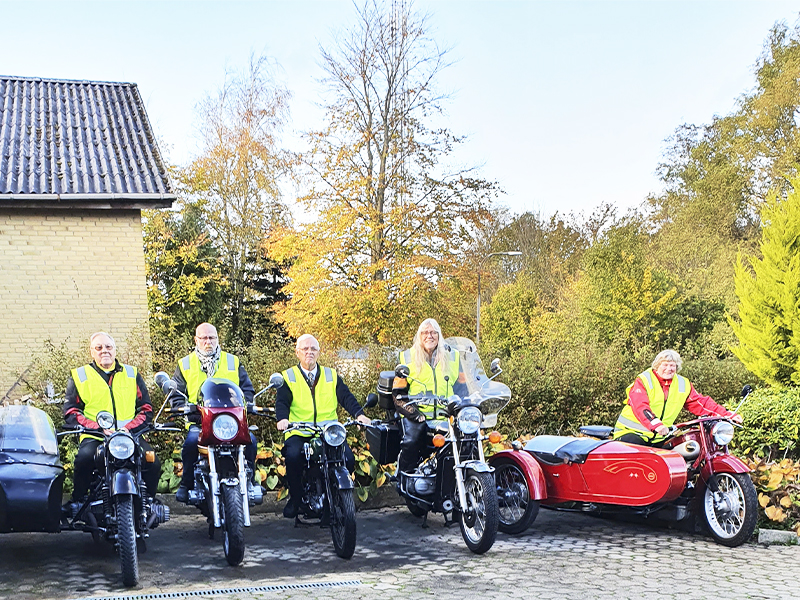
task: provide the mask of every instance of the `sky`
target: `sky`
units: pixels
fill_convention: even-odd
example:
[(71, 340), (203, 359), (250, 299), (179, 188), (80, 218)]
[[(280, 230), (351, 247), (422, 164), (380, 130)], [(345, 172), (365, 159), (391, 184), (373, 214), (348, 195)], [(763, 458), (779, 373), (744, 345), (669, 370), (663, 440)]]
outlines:
[[(459, 165), (478, 165), (481, 177), (498, 183), (504, 192), (499, 201), (513, 213), (534, 212), (542, 216), (571, 213), (587, 215), (606, 202), (624, 209), (635, 207), (662, 188), (656, 172), (673, 132), (683, 123), (703, 124), (735, 110), (737, 98), (754, 86), (754, 67), (772, 27), (781, 20), (793, 27), (800, 14), (800, 3), (778, 0), (592, 1), (416, 0), (414, 8), (429, 15), (430, 32), (440, 45), (449, 48), (452, 65), (440, 74), (439, 88), (448, 94), (446, 127), (468, 139), (452, 159)], [(137, 83), (165, 156), (174, 164), (186, 164), (197, 151), (195, 105), (223, 84), (226, 71), (244, 69), (252, 53), (268, 55), (280, 65), (279, 76), (293, 94), (286, 146), (300, 150), (298, 133), (322, 127), (319, 47), (331, 47), (336, 32), (355, 23), (355, 7), (349, 0), (280, 0), (207, 2), (107, 0), (101, 2), (0, 0), (0, 75)]]

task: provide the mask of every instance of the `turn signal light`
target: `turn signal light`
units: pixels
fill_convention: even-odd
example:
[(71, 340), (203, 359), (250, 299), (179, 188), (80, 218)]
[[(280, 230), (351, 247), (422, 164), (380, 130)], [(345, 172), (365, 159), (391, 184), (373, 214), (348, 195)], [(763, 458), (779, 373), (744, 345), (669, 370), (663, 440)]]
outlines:
[(147, 451), (145, 454), (145, 459), (147, 463), (154, 463), (155, 461), (155, 455), (154, 451)]
[(489, 434), (488, 438), (491, 443), (495, 444), (500, 443), (502, 435), (497, 431), (493, 431)]
[(444, 446), (446, 442), (446, 440), (444, 436), (440, 434), (436, 434), (433, 438), (432, 442), (434, 447), (439, 448)]

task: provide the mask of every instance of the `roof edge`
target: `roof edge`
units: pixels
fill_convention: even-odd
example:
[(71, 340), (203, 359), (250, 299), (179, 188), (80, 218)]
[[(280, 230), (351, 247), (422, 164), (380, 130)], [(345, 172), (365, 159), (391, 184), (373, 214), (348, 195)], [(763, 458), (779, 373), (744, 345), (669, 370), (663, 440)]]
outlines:
[(123, 82), (105, 81), (81, 79), (50, 78), (44, 77), (20, 76), (0, 75), (0, 80), (17, 81), (44, 82), (71, 84), (107, 85), (137, 86), (137, 84), (132, 82)]

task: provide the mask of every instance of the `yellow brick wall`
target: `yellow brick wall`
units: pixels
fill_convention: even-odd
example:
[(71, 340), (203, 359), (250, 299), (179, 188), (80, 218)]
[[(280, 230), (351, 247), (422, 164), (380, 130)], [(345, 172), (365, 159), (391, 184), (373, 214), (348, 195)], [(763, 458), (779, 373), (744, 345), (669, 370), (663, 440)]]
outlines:
[(4, 396), (22, 371), (29, 365), (34, 354), (48, 338), (57, 345), (65, 340), (71, 349), (88, 348), (88, 335), (102, 329), (114, 337), (119, 347), (118, 356), (124, 356), (126, 340), (134, 329), (140, 344), (147, 335), (147, 305), (141, 219), (140, 210), (56, 210), (48, 211), (0, 209), (0, 252), (2, 276), (0, 280), (0, 322), (2, 326), (2, 351), (0, 355), (0, 399)]

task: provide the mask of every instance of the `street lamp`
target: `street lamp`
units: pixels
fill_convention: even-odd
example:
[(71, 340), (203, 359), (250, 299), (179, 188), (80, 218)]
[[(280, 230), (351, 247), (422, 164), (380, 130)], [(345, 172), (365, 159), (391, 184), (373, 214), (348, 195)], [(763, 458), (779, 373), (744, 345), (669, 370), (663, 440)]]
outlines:
[(481, 273), (483, 264), (490, 258), (496, 256), (519, 256), (523, 253), (519, 251), (505, 251), (503, 252), (494, 252), (484, 257), (479, 264), (478, 270), (477, 291), (477, 302), (476, 325), (476, 348), (479, 348), (480, 340), (480, 312), (481, 294), (480, 290), (481, 286)]

